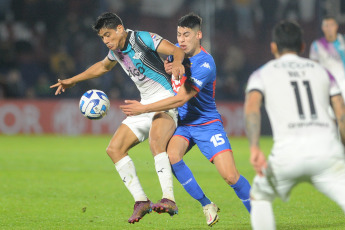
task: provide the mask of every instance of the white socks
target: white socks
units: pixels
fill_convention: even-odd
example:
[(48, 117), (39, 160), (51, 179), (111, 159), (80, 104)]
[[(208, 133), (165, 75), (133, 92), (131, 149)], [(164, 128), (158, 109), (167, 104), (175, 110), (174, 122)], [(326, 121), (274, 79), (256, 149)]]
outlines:
[(146, 194), (145, 194), (137, 176), (134, 164), (130, 157), (127, 155), (115, 164), (115, 167), (124, 183), (134, 198), (135, 201), (146, 201), (148, 200)]
[(163, 194), (163, 198), (166, 198), (175, 201), (173, 190), (173, 176), (168, 156), (166, 152), (163, 152), (158, 154), (154, 157), (155, 163), (155, 167), (161, 186)]
[[(127, 188), (133, 196), (135, 201), (148, 201), (147, 197), (139, 181), (134, 164), (130, 157), (127, 155), (115, 164), (115, 167), (124, 183)], [(155, 162), (155, 166), (157, 173), (161, 186), (163, 194), (163, 198), (166, 198), (175, 201), (173, 190), (173, 177), (171, 167), (167, 153), (165, 152), (159, 154), (154, 157)]]
[(263, 200), (258, 201), (256, 200), (251, 200), (251, 223), (253, 230), (275, 230), (275, 223), (272, 205), (271, 202)]

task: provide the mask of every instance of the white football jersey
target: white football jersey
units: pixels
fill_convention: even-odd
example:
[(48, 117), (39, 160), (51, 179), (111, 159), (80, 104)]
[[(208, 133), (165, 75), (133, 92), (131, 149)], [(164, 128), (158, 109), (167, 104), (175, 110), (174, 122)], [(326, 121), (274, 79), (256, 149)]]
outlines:
[(343, 98), (345, 98), (345, 40), (343, 34), (338, 34), (337, 39), (333, 42), (328, 42), (324, 37), (314, 41), (311, 46), (309, 55), (310, 59), (314, 60), (318, 62), (328, 70), (329, 70), (336, 80), (342, 92)]
[(330, 96), (339, 95), (340, 91), (333, 76), (319, 64), (311, 60), (292, 54), (286, 54), (278, 59), (272, 60), (252, 74), (249, 79), (246, 92), (256, 90), (262, 93), (265, 107), (271, 123), (273, 133), (274, 143), (272, 150), (272, 155), (276, 154), (288, 157), (299, 155), (309, 156), (311, 157), (317, 154), (338, 154), (343, 152), (342, 145), (339, 140), (335, 123), (328, 113), (328, 109), (330, 105)]

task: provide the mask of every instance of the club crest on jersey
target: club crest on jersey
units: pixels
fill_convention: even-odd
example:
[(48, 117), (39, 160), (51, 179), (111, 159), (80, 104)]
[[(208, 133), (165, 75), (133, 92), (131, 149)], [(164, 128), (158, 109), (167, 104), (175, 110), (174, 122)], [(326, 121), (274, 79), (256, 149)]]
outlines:
[(199, 67), (204, 67), (210, 69), (211, 69), (209, 63), (205, 62)]
[(133, 56), (133, 59), (140, 59), (142, 55), (142, 52), (138, 52), (134, 54), (136, 55)]

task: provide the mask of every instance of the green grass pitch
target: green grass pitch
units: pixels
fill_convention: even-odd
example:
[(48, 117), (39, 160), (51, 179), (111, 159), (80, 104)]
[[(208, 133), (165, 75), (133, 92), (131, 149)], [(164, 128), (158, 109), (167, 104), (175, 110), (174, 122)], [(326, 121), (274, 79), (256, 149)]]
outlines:
[[(174, 180), (175, 196), (179, 209), (179, 214), (171, 217), (167, 214), (158, 214), (153, 212), (143, 218), (140, 222), (133, 225), (128, 224), (127, 220), (132, 213), (134, 201), (119, 177), (111, 161), (105, 152), (110, 136), (11, 136), (0, 135), (0, 229), (158, 229), (208, 229), (200, 204), (188, 195), (178, 181)], [(345, 229), (345, 217), (340, 208), (334, 203), (307, 184), (302, 184), (293, 191), (290, 202), (286, 203), (276, 200), (274, 206), (277, 225), (277, 229)], [(207, 161), (197, 148), (193, 148), (186, 156), (185, 160), (208, 197), (220, 207), (220, 221), (211, 229), (250, 229), (250, 218), (246, 210), (233, 191), (221, 178), (212, 164)], [(147, 141), (130, 150), (130, 155), (135, 163), (140, 180), (145, 191), (149, 198), (155, 202), (161, 198), (161, 189), (154, 168), (154, 164)], [(249, 162), (249, 154), (248, 143), (245, 138), (230, 137), (231, 142), (237, 166), (241, 174), (251, 182), (255, 174)], [(266, 154), (270, 151), (272, 140), (268, 136), (261, 139), (261, 145)]]

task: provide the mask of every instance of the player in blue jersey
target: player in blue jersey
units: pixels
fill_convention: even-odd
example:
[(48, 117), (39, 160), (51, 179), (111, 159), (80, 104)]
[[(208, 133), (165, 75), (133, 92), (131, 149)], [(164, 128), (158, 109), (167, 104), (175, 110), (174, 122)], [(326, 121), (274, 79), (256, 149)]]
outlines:
[[(173, 88), (176, 95), (172, 97), (150, 104), (143, 105), (137, 101), (131, 100), (126, 100), (126, 105), (120, 106), (123, 111), (128, 115), (134, 115), (156, 111), (163, 111), (178, 107), (179, 117), (179, 122), (176, 130), (168, 145), (167, 150), (174, 174), (179, 181), (190, 195), (202, 204), (207, 223), (210, 227), (218, 221), (218, 207), (206, 197), (204, 193), (196, 181), (191, 171), (181, 158), (196, 144), (204, 155), (210, 162), (214, 163), (218, 171), (225, 181), (231, 186), (246, 208), (250, 213), (250, 202), (249, 197), (250, 185), (246, 179), (240, 175), (236, 168), (234, 159), (230, 144), (223, 127), (221, 117), (217, 110), (215, 100), (216, 71), (216, 67), (212, 56), (205, 51), (201, 45), (202, 34), (201, 27), (202, 19), (197, 15), (191, 13), (181, 18), (178, 23), (177, 36), (178, 46), (182, 48), (186, 54), (187, 59), (184, 60), (186, 72), (182, 79), (173, 80)], [(164, 67), (168, 73), (172, 73), (173, 64), (166, 62)]]
[[(108, 72), (118, 63), (119, 63), (131, 79), (133, 80), (140, 92), (141, 98), (141, 103), (146, 104), (160, 100), (163, 98), (173, 97), (174, 93), (172, 89), (170, 77), (164, 70), (164, 65), (158, 54), (173, 55), (175, 59), (173, 63), (173, 71), (176, 76), (184, 74), (184, 68), (182, 64), (185, 55), (182, 49), (178, 48), (168, 41), (156, 34), (142, 31), (125, 30), (122, 20), (115, 13), (103, 13), (97, 20), (93, 28), (98, 34), (104, 43), (109, 49), (109, 53), (105, 59), (96, 63), (85, 71), (69, 79), (60, 80), (50, 88), (58, 87), (55, 93), (57, 95), (81, 81), (98, 77)], [(163, 198), (154, 206), (172, 215), (176, 214), (178, 210), (174, 200), (172, 184), (173, 177), (168, 156), (166, 152), (167, 144), (171, 137), (176, 127), (177, 119), (177, 113), (174, 109), (161, 112), (154, 112), (137, 116), (127, 117), (114, 134), (106, 150), (121, 178), (135, 200), (134, 211), (128, 222), (133, 223), (137, 222), (146, 214), (152, 211), (152, 204), (145, 194), (137, 176), (134, 165), (128, 154), (128, 152), (132, 147), (148, 138), (149, 138), (150, 146), (155, 162), (155, 166), (162, 189), (163, 193)]]

